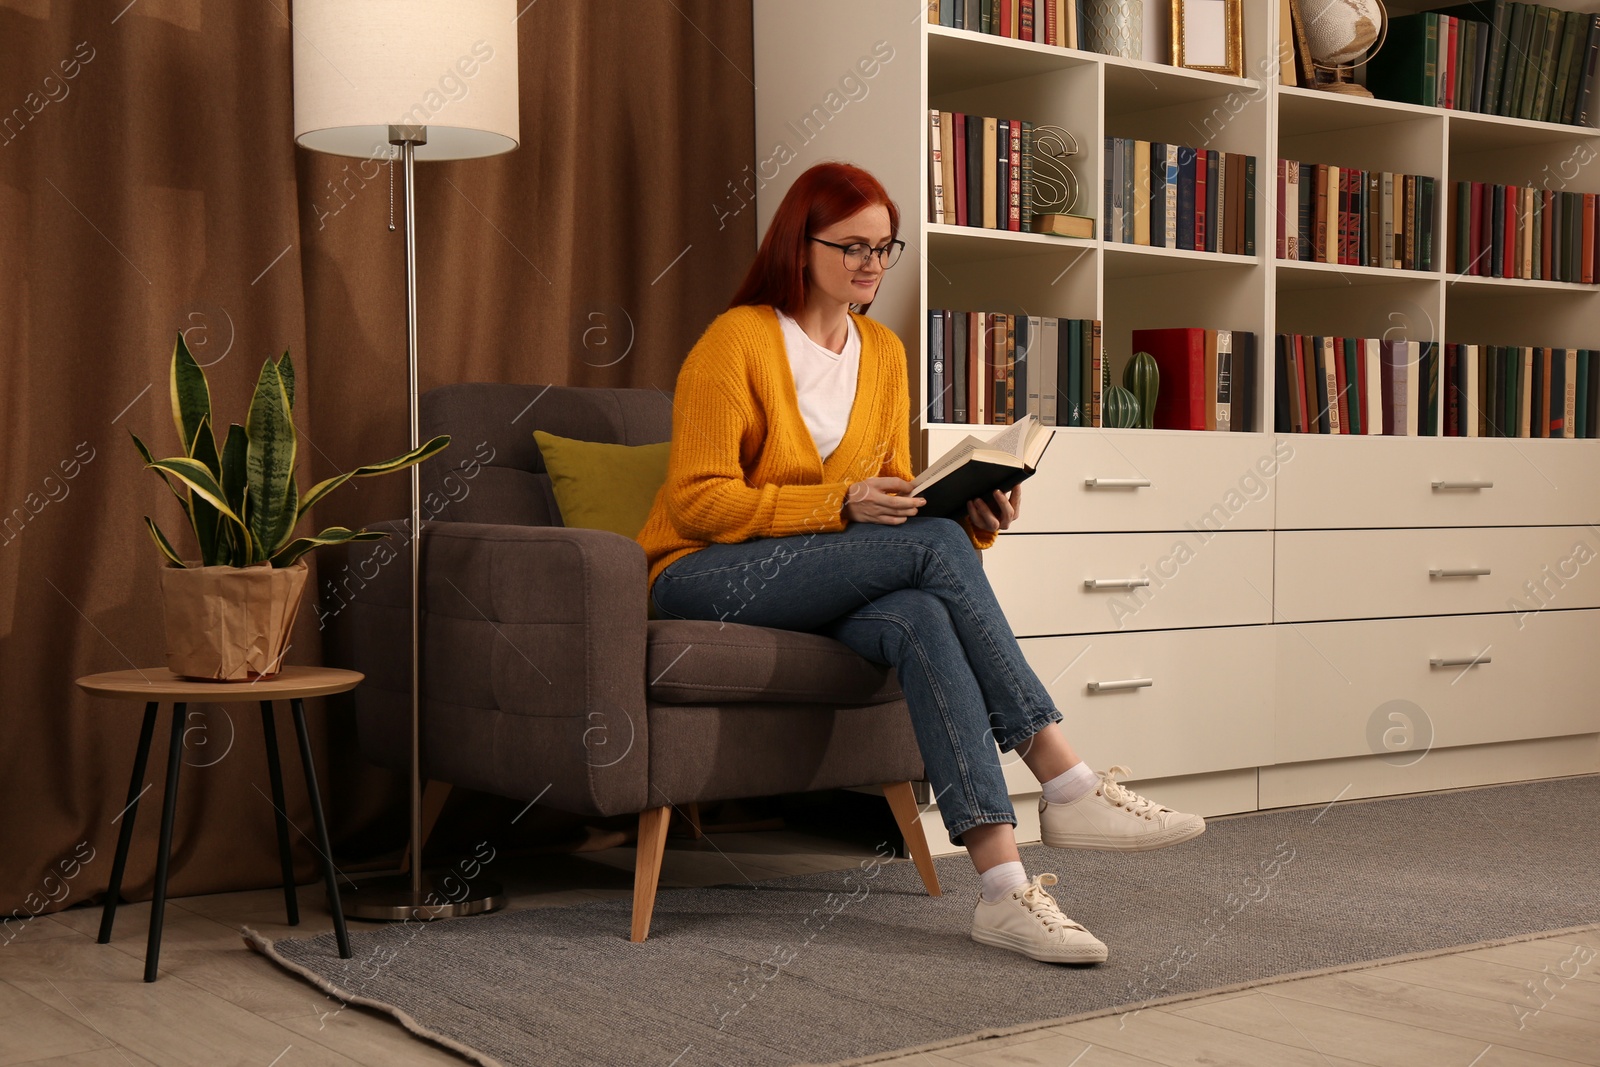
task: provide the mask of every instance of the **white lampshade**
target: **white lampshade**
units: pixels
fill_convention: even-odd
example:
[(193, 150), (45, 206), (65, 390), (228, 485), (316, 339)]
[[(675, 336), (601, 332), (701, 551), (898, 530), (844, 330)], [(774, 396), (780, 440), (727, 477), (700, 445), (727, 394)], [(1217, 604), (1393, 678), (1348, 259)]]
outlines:
[(295, 0), (292, 10), (295, 139), (297, 143), (315, 151), (366, 158), (385, 151), (391, 125), (419, 125), (427, 127), (427, 143), (414, 149), (417, 161), (481, 157), (511, 151), (519, 144), (518, 68), (516, 0)]

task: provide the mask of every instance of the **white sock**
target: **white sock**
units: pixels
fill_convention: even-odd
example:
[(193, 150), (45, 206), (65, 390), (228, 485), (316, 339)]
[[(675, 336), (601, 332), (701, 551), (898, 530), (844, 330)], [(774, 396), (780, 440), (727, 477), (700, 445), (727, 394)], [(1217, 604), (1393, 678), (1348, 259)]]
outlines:
[(1086, 762), (1081, 761), (1070, 769), (1042, 784), (1044, 800), (1052, 804), (1065, 804), (1070, 803), (1090, 793), (1096, 786), (1099, 780), (1097, 776)]
[(1019, 860), (999, 864), (980, 874), (982, 882), (982, 897), (984, 901), (992, 903), (998, 901), (1013, 889), (1028, 882), (1023, 864)]

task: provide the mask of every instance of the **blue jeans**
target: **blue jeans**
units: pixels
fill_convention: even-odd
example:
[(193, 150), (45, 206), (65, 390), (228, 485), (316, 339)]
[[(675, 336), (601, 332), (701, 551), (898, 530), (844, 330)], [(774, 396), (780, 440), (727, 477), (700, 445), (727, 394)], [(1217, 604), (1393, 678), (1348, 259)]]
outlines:
[(852, 523), (841, 531), (713, 544), (673, 562), (658, 577), (651, 592), (659, 617), (721, 621), (820, 633), (838, 640), (869, 660), (896, 667), (930, 783), (952, 841), (977, 824), (1016, 823), (995, 745), (1008, 752), (1061, 716), (1022, 653), (982, 569), (977, 551), (958, 522), (944, 518), (914, 517), (903, 524)]

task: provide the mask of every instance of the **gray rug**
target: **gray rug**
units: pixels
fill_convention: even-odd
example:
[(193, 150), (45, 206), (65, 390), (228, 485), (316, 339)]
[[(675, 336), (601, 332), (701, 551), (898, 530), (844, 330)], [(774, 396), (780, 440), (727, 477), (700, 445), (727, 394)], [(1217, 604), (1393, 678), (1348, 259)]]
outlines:
[(331, 936), (255, 943), (277, 961), (350, 1002), (382, 1006), (412, 1028), (485, 1062), (512, 1065), (784, 1065), (855, 1060), (913, 1046), (953, 1044), (988, 1032), (1048, 1024), (1303, 973), (1589, 925), (1600, 920), (1600, 776), (1213, 820), (1199, 839), (1161, 852), (1125, 855), (1024, 848), (1029, 873), (1054, 870), (1063, 909), (1111, 946), (1109, 962), (1093, 967), (1050, 966), (977, 944), (968, 935), (978, 881), (964, 855), (937, 860), (945, 896), (929, 899), (906, 861), (758, 883), (660, 892), (650, 939), (640, 946), (626, 941), (630, 901), (527, 910), (432, 925), (410, 924), (353, 932), (354, 960), (338, 960)]

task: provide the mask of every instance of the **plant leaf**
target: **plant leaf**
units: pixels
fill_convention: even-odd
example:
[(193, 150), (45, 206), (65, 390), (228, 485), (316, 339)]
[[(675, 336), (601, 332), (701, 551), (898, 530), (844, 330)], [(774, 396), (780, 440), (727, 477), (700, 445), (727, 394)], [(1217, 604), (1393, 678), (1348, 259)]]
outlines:
[(152, 538), (158, 547), (171, 563), (180, 568), (187, 569), (167, 539), (150, 517), (145, 516), (144, 520)]
[[(200, 551), (202, 566), (216, 566), (225, 562), (219, 551), (219, 529), (222, 519), (216, 508), (202, 498), (196, 497), (190, 501), (190, 519)], [(220, 458), (217, 453), (208, 415), (203, 417), (196, 432), (190, 457), (206, 466), (220, 486), (221, 482)]]
[(445, 449), (451, 441), (449, 435), (440, 435), (427, 442), (415, 450), (381, 463), (364, 466), (318, 483), (300, 502), (298, 517), (303, 518), (312, 506), (348, 480), (355, 477), (368, 477), (402, 470), (427, 459)]
[(152, 461), (148, 466), (174, 475), (189, 488), (191, 492), (204, 499), (222, 514), (235, 522), (241, 522), (239, 516), (226, 504), (220, 487), (204, 464), (185, 456)]
[(242, 519), (247, 519), (247, 499), (248, 477), (246, 465), (248, 438), (244, 427), (236, 423), (231, 425), (222, 450), (220, 480), (228, 504)]
[(210, 399), (208, 383), (203, 370), (193, 358), (180, 332), (177, 336), (171, 367), (169, 388), (172, 411), (181, 446), (185, 455), (191, 454), (200, 423), (210, 417)]
[(287, 348), (277, 365), (278, 373), (283, 382), (289, 409), (293, 410), (295, 398), (295, 372), (289, 351)]
[(248, 478), (248, 528), (254, 543), (256, 562), (263, 562), (287, 532), (293, 529), (297, 517), (291, 492), (297, 444), (296, 435), (283, 382), (274, 363), (269, 359), (263, 365), (247, 418), (246, 466)]
[(389, 535), (384, 531), (353, 531), (343, 527), (330, 527), (322, 531), (314, 537), (304, 537), (293, 540), (272, 556), (271, 560), (273, 567), (285, 567), (291, 565), (307, 552), (320, 545), (340, 544), (355, 541), (370, 541), (381, 540)]
[[(157, 472), (177, 500), (187, 511), (188, 505), (187, 498), (164, 472), (158, 470)], [(135, 445), (147, 467), (151, 466), (155, 461), (153, 455), (138, 436), (129, 431)]]

